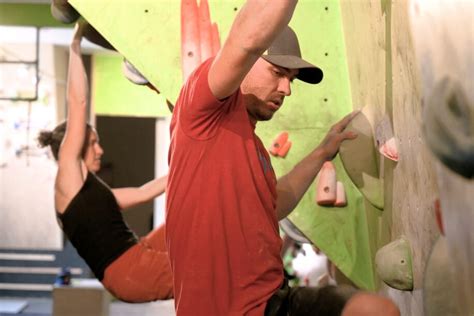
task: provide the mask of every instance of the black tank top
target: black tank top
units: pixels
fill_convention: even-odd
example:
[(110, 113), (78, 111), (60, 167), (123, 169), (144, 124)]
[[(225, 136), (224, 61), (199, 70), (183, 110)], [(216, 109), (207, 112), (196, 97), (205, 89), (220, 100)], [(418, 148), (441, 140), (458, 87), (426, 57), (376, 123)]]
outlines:
[(78, 193), (71, 201), (63, 214), (57, 214), (63, 230), (80, 255), (85, 261), (99, 280), (103, 280), (105, 268), (111, 263), (131, 247), (137, 243), (137, 237), (129, 228), (124, 220), (118, 204), (113, 194), (107, 185), (93, 174), (89, 172), (85, 181), (81, 189)]

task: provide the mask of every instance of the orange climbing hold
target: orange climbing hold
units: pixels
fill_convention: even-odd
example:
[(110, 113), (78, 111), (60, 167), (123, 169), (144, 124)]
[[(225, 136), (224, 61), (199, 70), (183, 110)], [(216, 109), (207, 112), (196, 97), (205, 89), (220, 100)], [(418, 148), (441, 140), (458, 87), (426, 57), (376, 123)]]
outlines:
[(212, 28), (209, 9), (209, 5), (207, 0), (201, 0), (199, 6), (199, 20), (200, 42), (200, 46), (201, 62), (203, 62), (209, 58), (213, 56), (212, 39)]
[(181, 0), (181, 54), (183, 78), (184, 82), (192, 72), (203, 62), (209, 58), (216, 55), (220, 47), (220, 41), (218, 27), (216, 23), (212, 23), (210, 13), (208, 0), (201, 0), (199, 4), (197, 0)]
[(217, 55), (221, 45), (220, 44), (220, 38), (217, 24), (215, 23), (213, 23), (211, 27), (212, 48), (212, 54), (213, 56)]
[(199, 23), (200, 25), (199, 16), (199, 8), (196, 0), (181, 0), (181, 59), (182, 65), (183, 81), (186, 81), (189, 75), (196, 67), (200, 65), (201, 61), (200, 32)]
[(280, 149), (278, 152), (278, 156), (285, 158), (287, 154), (291, 147), (292, 143), (291, 141), (287, 141)]
[[(280, 151), (283, 147), (288, 141), (288, 136), (289, 138), (288, 132), (284, 131), (285, 132), (281, 132), (273, 141), (269, 149), (270, 154), (272, 154), (274, 156), (279, 156)], [(285, 156), (289, 149), (288, 147), (288, 150), (286, 150)]]

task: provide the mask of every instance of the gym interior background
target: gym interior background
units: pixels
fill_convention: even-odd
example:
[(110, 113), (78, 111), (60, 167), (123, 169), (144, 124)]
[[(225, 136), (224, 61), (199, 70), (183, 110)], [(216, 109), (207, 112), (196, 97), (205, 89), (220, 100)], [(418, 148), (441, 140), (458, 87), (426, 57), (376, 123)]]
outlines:
[[(338, 281), (351, 283), (363, 289), (380, 292), (391, 297), (401, 309), (402, 315), (437, 315), (444, 312), (440, 306), (456, 309), (459, 315), (471, 315), (474, 311), (474, 208), (469, 198), (474, 192), (474, 181), (458, 175), (440, 162), (428, 147), (423, 131), (424, 109), (428, 106), (437, 85), (446, 76), (461, 83), (472, 116), (474, 100), (474, 22), (472, 1), (374, 0), (300, 0), (291, 25), (299, 35), (303, 54), (326, 71), (324, 81), (314, 88), (295, 81), (293, 95), (270, 123), (259, 124), (257, 132), (268, 147), (281, 131), (287, 131), (293, 144), (286, 158), (271, 157), (277, 175), (282, 175), (315, 146), (333, 122), (354, 109), (363, 109), (374, 134), (392, 134), (396, 142), (397, 159), (381, 155), (373, 143), (350, 155), (357, 157), (362, 152), (375, 152), (375, 166), (356, 165), (354, 169), (374, 168), (378, 202), (346, 171), (352, 167), (338, 156), (334, 162), (338, 178), (346, 188), (347, 206), (341, 208), (320, 206), (315, 202), (317, 179), (289, 219), (297, 232), (321, 250), (337, 266)], [(61, 267), (70, 266), (76, 278), (91, 277), (88, 269), (63, 236), (54, 218), (53, 187), (55, 164), (48, 152), (37, 147), (34, 139), (40, 129), (53, 127), (66, 117), (65, 93), (68, 51), (72, 25), (61, 24), (52, 18), (48, 0), (0, 2), (0, 297), (50, 297), (55, 276)], [(179, 33), (180, 1), (137, 1), (138, 10), (126, 10), (127, 2), (70, 0), (83, 17), (111, 42), (120, 54), (86, 42), (84, 52), (91, 87), (90, 118), (98, 130), (105, 152), (101, 177), (112, 186), (134, 186), (167, 172), (168, 129), (170, 114), (165, 99), (175, 100), (182, 82)], [(164, 196), (155, 201), (126, 213), (126, 220), (140, 236), (164, 221)], [(209, 0), (210, 15), (217, 24), (222, 42), (243, 0)], [(122, 74), (123, 56), (132, 62), (160, 91), (160, 96), (145, 87), (132, 84)], [(393, 270), (400, 269), (400, 257), (410, 275), (403, 280), (407, 287), (389, 285), (377, 257)]]

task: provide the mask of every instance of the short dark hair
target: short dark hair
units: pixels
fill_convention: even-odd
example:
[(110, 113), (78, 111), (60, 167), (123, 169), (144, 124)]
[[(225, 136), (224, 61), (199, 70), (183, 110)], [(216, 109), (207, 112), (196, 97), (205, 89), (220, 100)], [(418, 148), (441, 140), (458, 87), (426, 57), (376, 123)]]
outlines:
[[(51, 151), (55, 159), (58, 160), (59, 149), (64, 137), (67, 125), (67, 121), (64, 121), (56, 126), (53, 130), (41, 130), (37, 138), (39, 146), (43, 148), (44, 147), (50, 146)], [(93, 128), (88, 122), (86, 125), (86, 139), (83, 145), (82, 154), (81, 152), (82, 157), (84, 156), (87, 148), (87, 140)]]

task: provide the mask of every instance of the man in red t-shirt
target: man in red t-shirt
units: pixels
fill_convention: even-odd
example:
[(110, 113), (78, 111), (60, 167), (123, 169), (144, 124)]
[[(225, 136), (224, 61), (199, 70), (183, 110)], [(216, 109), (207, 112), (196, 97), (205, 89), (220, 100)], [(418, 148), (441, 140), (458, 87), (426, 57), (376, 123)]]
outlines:
[(166, 229), (170, 260), (174, 279), (175, 304), (177, 315), (217, 316), (242, 315), (313, 315), (315, 311), (332, 311), (322, 299), (333, 296), (338, 303), (333, 310), (339, 312), (351, 293), (332, 288), (323, 291), (318, 289), (308, 295), (301, 291), (291, 291), (284, 280), (282, 261), (280, 257), (281, 240), (277, 223), (291, 212), (312, 182), (324, 162), (334, 157), (342, 141), (357, 136), (343, 130), (355, 114), (349, 115), (334, 126), (319, 146), (288, 173), (277, 181), (267, 152), (254, 131), (257, 122), (271, 119), (273, 115), (282, 105), (285, 97), (291, 94), (290, 84), (295, 78), (311, 83), (319, 83), (324, 75), (319, 68), (302, 60), (296, 35), (287, 25), (293, 13), (297, 1), (246, 1), (238, 14), (224, 45), (215, 58), (207, 60), (192, 73), (183, 87), (176, 104), (171, 124), (171, 142), (169, 154), (170, 169), (168, 180)]

